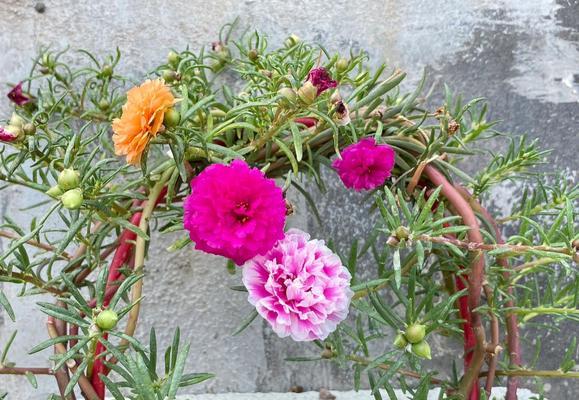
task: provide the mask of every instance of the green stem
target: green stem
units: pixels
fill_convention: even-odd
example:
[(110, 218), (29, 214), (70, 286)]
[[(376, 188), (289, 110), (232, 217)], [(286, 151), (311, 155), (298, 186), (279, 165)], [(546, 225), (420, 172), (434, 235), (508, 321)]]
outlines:
[[(158, 199), (166, 183), (171, 177), (175, 169), (174, 166), (168, 168), (162, 175), (158, 182), (154, 185), (149, 194), (148, 199), (143, 209), (139, 227), (144, 232), (148, 232), (149, 221), (154, 211)], [(131, 304), (135, 304), (129, 313), (127, 324), (124, 333), (132, 337), (135, 331), (140, 311), (140, 304), (139, 300), (142, 295), (143, 279), (139, 279), (133, 286), (131, 292)], [(146, 245), (146, 239), (141, 236), (137, 236), (135, 247), (135, 262), (134, 271), (140, 271), (144, 268)], [(124, 338), (120, 345), (121, 349), (129, 343)]]
[[(579, 371), (570, 371), (566, 372), (559, 370), (524, 370), (497, 370), (495, 373), (496, 376), (511, 376), (532, 377), (559, 378), (566, 379), (569, 378), (579, 378)], [(483, 372), (480, 376), (486, 376), (487, 372)]]

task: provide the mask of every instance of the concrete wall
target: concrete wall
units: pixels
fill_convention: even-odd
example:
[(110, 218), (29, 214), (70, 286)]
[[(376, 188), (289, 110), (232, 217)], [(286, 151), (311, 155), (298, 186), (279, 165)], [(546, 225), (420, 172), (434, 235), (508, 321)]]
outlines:
[[(47, 0), (44, 14), (36, 13), (33, 0), (0, 0), (0, 84), (15, 82), (27, 73), (31, 59), (40, 45), (70, 46), (102, 53), (119, 46), (124, 55), (121, 69), (138, 76), (163, 60), (170, 48), (199, 47), (215, 40), (220, 26), (240, 16), (240, 23), (267, 32), (274, 43), (280, 43), (290, 33), (321, 43), (332, 49), (366, 48), (376, 63), (384, 61), (409, 71), (409, 84), (415, 83), (425, 68), (439, 93), (443, 81), (468, 97), (487, 96), (492, 104), (492, 117), (505, 120), (500, 129), (527, 133), (555, 150), (552, 156), (555, 166), (575, 176), (579, 166), (576, 143), (579, 114), (579, 3), (575, 0), (470, 0), (371, 0), (355, 1), (333, 0), (253, 0), (99, 1)], [(229, 335), (250, 309), (242, 293), (231, 292), (227, 287), (239, 283), (239, 276), (227, 276), (221, 259), (197, 253), (190, 249), (169, 256), (164, 250), (170, 240), (166, 238), (155, 241), (147, 267), (156, 278), (155, 286), (146, 280), (141, 335), (155, 325), (163, 342), (170, 338), (169, 326), (176, 320), (194, 343), (190, 364), (192, 370), (216, 372), (219, 377), (197, 389), (204, 391), (286, 391), (292, 385), (302, 385), (307, 389), (351, 387), (351, 376), (325, 364), (289, 364), (282, 362), (286, 356), (307, 354), (312, 347), (278, 339), (265, 324), (258, 322), (237, 338)], [(305, 215), (292, 222), (296, 225), (306, 227), (320, 236), (335, 236), (342, 247), (368, 229), (370, 223), (363, 209), (359, 209), (360, 197), (344, 192), (333, 179), (327, 196), (318, 195), (319, 201), (335, 210), (325, 212), (326, 225), (319, 227)], [(45, 337), (43, 320), (30, 306), (36, 299), (23, 299), (14, 302), (19, 318), (15, 325), (0, 313), (0, 345), (14, 329), (20, 330), (10, 358), (24, 365), (45, 365), (46, 354), (28, 357), (25, 350)], [(1, 376), (0, 391), (9, 390), (13, 399), (44, 399), (53, 386), (52, 380), (41, 379), (39, 391), (32, 391), (24, 379)], [(25, 191), (15, 188), (0, 192), (0, 213), (26, 220), (30, 217), (18, 209), (37, 200)], [(558, 381), (549, 385), (551, 399), (562, 399), (579, 391), (577, 384)], [(498, 210), (508, 208), (513, 199), (507, 187), (495, 200)], [(560, 345), (554, 338), (544, 350), (560, 354)], [(557, 368), (553, 357), (544, 357), (544, 368)], [(0, 110), (4, 116), (10, 108), (5, 98), (0, 100)], [(450, 348), (441, 345), (440, 356), (453, 352)], [(568, 337), (578, 333), (576, 325), (569, 327)], [(15, 290), (6, 285), (5, 290), (15, 298)], [(303, 205), (297, 209), (303, 215), (307, 209)]]

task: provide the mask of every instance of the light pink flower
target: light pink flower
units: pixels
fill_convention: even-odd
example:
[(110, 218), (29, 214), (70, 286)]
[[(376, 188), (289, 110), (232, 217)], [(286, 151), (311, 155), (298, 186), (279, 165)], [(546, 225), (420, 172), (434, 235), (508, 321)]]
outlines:
[(21, 106), (29, 102), (30, 98), (24, 95), (22, 89), (22, 82), (19, 82), (7, 95), (8, 98), (13, 102), (19, 106)]
[(395, 163), (395, 152), (388, 144), (377, 144), (373, 138), (364, 138), (358, 142), (347, 147), (341, 152), (342, 159), (337, 158), (333, 161), (332, 166), (338, 173), (342, 181), (347, 188), (351, 188), (357, 191), (373, 189), (382, 185), (390, 176)]
[(353, 294), (349, 286), (351, 278), (349, 271), (343, 266), (339, 258), (321, 240), (309, 240), (310, 236), (306, 233), (293, 228), (265, 255), (256, 257), (246, 263), (242, 268), (243, 282), (249, 293), (248, 301), (256, 307), (259, 314), (270, 323), (274, 331), (281, 337), (290, 336), (297, 341), (323, 340), (336, 329), (337, 325), (347, 317), (351, 298)]
[(318, 67), (311, 70), (308, 75), (307, 80), (311, 82), (317, 89), (317, 95), (319, 95), (323, 92), (328, 89), (337, 87), (337, 81), (333, 80), (330, 75), (326, 69), (322, 67)]
[(184, 227), (190, 232), (190, 236), (197, 249), (213, 254), (221, 255), (230, 258), (239, 265), (259, 254), (263, 254), (270, 250), (277, 241), (283, 238), (286, 208), (282, 190), (276, 186), (275, 181), (266, 177), (259, 169), (249, 167), (245, 161), (235, 160), (229, 165), (214, 164), (208, 167), (191, 181), (192, 193), (184, 201)]

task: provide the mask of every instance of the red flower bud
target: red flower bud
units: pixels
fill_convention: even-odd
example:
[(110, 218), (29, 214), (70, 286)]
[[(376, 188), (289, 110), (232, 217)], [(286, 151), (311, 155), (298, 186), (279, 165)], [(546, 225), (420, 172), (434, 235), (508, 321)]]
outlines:
[(17, 105), (20, 106), (27, 104), (30, 100), (30, 98), (24, 95), (22, 89), (22, 82), (19, 82), (7, 95), (8, 98)]

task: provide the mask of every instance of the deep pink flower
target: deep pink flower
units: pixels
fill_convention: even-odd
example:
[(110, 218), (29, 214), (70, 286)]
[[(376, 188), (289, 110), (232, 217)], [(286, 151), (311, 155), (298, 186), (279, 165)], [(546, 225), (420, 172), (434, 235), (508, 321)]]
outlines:
[(255, 306), (259, 314), (270, 323), (274, 331), (281, 337), (290, 336), (297, 341), (323, 340), (336, 329), (337, 325), (347, 317), (350, 303), (353, 293), (349, 286), (351, 278), (349, 271), (343, 266), (339, 258), (321, 240), (309, 240), (310, 236), (306, 233), (292, 228), (269, 252), (262, 256), (258, 256), (244, 264), (242, 270), (243, 282), (249, 293), (248, 301)]
[(5, 128), (2, 128), (4, 127), (0, 126), (0, 142), (11, 142), (15, 141), (19, 138), (19, 134), (12, 129), (12, 131), (9, 127)]
[(19, 82), (7, 95), (7, 97), (13, 102), (19, 106), (21, 106), (29, 102), (31, 98), (29, 98), (23, 94), (22, 87), (23, 82)]
[(333, 161), (332, 166), (338, 173), (342, 181), (347, 188), (352, 188), (357, 191), (366, 190), (370, 190), (382, 185), (390, 175), (395, 163), (395, 152), (388, 144), (377, 144), (373, 138), (364, 138), (358, 142), (347, 147), (341, 152), (342, 159), (337, 158)]
[(272, 248), (274, 244), (284, 236), (283, 230), (286, 216), (286, 206), (282, 191), (273, 180), (268, 178), (258, 169), (249, 167), (245, 161), (235, 160), (229, 165), (214, 164), (208, 167), (191, 181), (192, 193), (184, 201), (184, 226), (189, 232), (196, 249), (230, 258), (239, 265), (259, 254), (263, 254)]
[(337, 87), (337, 81), (331, 79), (331, 77), (326, 69), (322, 67), (318, 67), (313, 69), (309, 72), (307, 80), (311, 82), (317, 89), (317, 95), (319, 95), (326, 90), (332, 88)]

